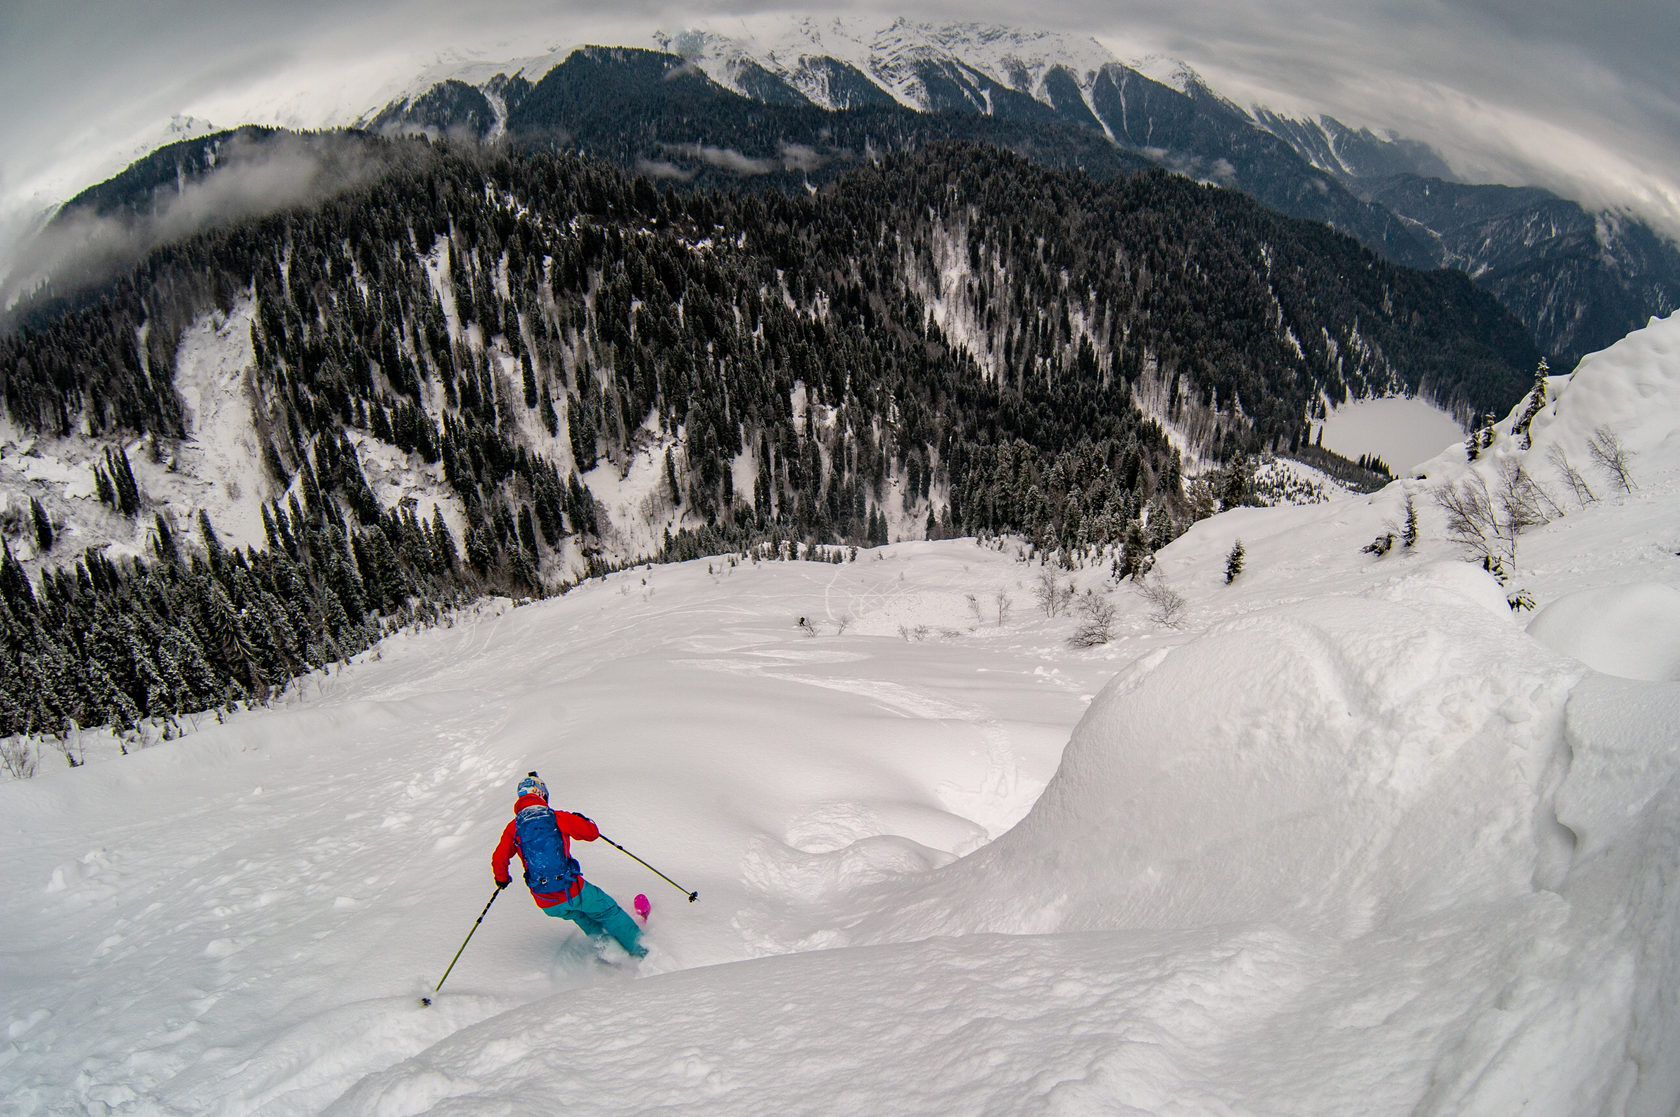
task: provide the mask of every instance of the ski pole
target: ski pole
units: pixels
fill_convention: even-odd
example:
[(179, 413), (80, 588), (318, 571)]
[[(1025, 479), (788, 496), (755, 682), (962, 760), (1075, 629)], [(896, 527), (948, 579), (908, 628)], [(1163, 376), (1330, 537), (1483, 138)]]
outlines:
[(696, 901), (699, 893), (689, 891), (636, 855), (603, 834), (598, 834), (600, 838), (640, 863), (677, 889), (687, 895), (688, 900), (691, 904)]
[[(497, 897), (502, 890), (499, 886), (493, 893), (486, 905), (443, 975), (434, 990), (434, 994), (440, 990), (468, 943)], [(422, 1006), (428, 1006), (432, 1003), (431, 996), (423, 996), (421, 1000)]]

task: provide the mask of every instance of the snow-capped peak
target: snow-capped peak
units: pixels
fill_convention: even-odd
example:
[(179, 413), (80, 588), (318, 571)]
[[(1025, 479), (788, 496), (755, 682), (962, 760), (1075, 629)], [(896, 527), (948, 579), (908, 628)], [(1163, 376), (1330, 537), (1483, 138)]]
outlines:
[(887, 21), (855, 15), (824, 18), (738, 20), (656, 33), (653, 40), (663, 48), (689, 57), (719, 83), (741, 91), (739, 69), (748, 60), (779, 76), (820, 106), (838, 107), (823, 74), (823, 59), (852, 68), (908, 107), (924, 110), (931, 105), (919, 71), (924, 64), (954, 61), (993, 82), (1043, 100), (1046, 74), (1059, 67), (1070, 71), (1081, 86), (1088, 86), (1100, 69), (1121, 61), (1095, 38), (971, 22), (935, 23), (899, 18)]

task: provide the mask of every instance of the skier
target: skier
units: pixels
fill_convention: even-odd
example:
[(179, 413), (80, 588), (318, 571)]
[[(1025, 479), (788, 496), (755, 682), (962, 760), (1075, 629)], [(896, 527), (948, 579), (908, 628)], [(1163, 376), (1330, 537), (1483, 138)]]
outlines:
[(510, 884), (510, 858), (518, 852), (524, 866), (524, 877), (536, 904), (546, 915), (569, 919), (599, 944), (610, 936), (633, 958), (644, 958), (647, 952), (640, 940), (640, 928), (607, 893), (582, 878), (579, 864), (569, 853), (569, 838), (592, 842), (600, 836), (597, 825), (585, 816), (550, 808), (546, 786), (534, 770), (518, 784), (514, 818), (506, 827), (492, 857), (493, 874), (498, 891)]

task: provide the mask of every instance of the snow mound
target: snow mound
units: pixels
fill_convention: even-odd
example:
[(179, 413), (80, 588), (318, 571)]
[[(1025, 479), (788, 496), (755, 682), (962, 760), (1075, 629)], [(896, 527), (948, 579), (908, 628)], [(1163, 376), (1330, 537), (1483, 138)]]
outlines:
[[(1640, 818), (1659, 797), (1667, 794), (1680, 772), (1680, 752), (1673, 747), (1673, 727), (1680, 724), (1680, 686), (1651, 684), (1591, 675), (1572, 694), (1566, 713), (1566, 734), (1572, 755), (1570, 777), (1557, 796), (1559, 818), (1577, 835), (1582, 859), (1611, 850), (1638, 828)], [(1678, 873), (1670, 858), (1669, 876)]]
[[(1210, 1019), (1211, 1002), (1254, 989), (1254, 969), (1308, 963), (1300, 947), (1276, 933), (1197, 940), (1187, 962), (1164, 963), (1160, 938), (1118, 944), (1110, 936), (985, 936), (841, 951), (819, 950), (590, 989), (487, 1020), (360, 1082), (325, 1112), (388, 1117), (433, 1113), (461, 1115), (552, 1112), (557, 1096), (586, 1097), (598, 1117), (660, 1113), (812, 1115), (1233, 1113), (1230, 1066), (1253, 1067), (1240, 1053), (1251, 1033)], [(1176, 1066), (1195, 1064), (1198, 1074), (1179, 1078)], [(657, 1042), (646, 1042), (649, 1021), (657, 1021)], [(1085, 1012), (1092, 1003), (1111, 1008), (1098, 1017)]]
[(1653, 320), (1644, 329), (1635, 331), (1606, 349), (1583, 357), (1553, 407), (1535, 418), (1533, 426), (1533, 446), (1542, 453), (1555, 441), (1572, 452), (1582, 452), (1598, 427), (1609, 427), (1619, 435), (1626, 449), (1638, 456), (1662, 449), (1670, 454), (1680, 449), (1680, 377), (1674, 373), (1680, 365), (1680, 314)]
[[(1057, 774), (1025, 820), (991, 846), (950, 867), (925, 891), (880, 920), (912, 933), (1023, 932), (1216, 926), (1243, 921), (1348, 937), (1444, 907), (1528, 892), (1567, 865), (1569, 840), (1537, 806), (1568, 762), (1562, 731), (1564, 703), (1579, 670), (1523, 635), (1485, 574), (1449, 563), (1391, 585), (1379, 597), (1349, 596), (1288, 605), (1227, 621), (1187, 644), (1147, 654), (1103, 689), (1075, 730)], [(975, 899), (1010, 895), (1006, 907)]]
[(1528, 633), (1558, 653), (1574, 657), (1601, 673), (1629, 679), (1655, 681), (1680, 681), (1680, 590), (1668, 584), (1647, 583), (1586, 589), (1567, 594), (1540, 611), (1528, 627)]
[[(1566, 739), (1572, 755), (1570, 773), (1555, 797), (1559, 821), (1578, 837), (1576, 865), (1562, 894), (1572, 903), (1571, 964), (1552, 968), (1566, 986), (1549, 994), (1565, 1012), (1563, 1021), (1527, 1037), (1530, 1062), (1538, 1066), (1561, 1064), (1551, 1075), (1573, 1077), (1578, 1102), (1564, 1112), (1670, 1114), (1680, 1105), (1680, 1062), (1674, 1056), (1680, 1024), (1680, 907), (1674, 900), (1680, 877), (1680, 751), (1675, 748), (1675, 726), (1680, 724), (1680, 685), (1590, 675), (1572, 693), (1566, 711)], [(1598, 990), (1603, 1014), (1595, 1021), (1583, 1011), (1586, 990)], [(1568, 1051), (1576, 1066), (1558, 1057)], [(1568, 1031), (1570, 1015), (1578, 1025)]]
[(1651, 321), (1604, 350), (1584, 356), (1570, 375), (1547, 378), (1549, 403), (1532, 418), (1530, 450), (1521, 450), (1513, 428), (1527, 406), (1527, 395), (1493, 426), (1494, 442), (1475, 462), (1467, 462), (1462, 442), (1449, 445), (1416, 469), (1434, 481), (1455, 481), (1474, 472), (1492, 484), (1502, 461), (1521, 461), (1528, 472), (1561, 491), (1563, 482), (1551, 463), (1554, 454), (1563, 454), (1583, 472), (1602, 497), (1608, 482), (1593, 463), (1590, 446), (1601, 429), (1611, 431), (1631, 458), (1636, 479), (1654, 463), (1670, 463), (1680, 452), (1680, 313)]

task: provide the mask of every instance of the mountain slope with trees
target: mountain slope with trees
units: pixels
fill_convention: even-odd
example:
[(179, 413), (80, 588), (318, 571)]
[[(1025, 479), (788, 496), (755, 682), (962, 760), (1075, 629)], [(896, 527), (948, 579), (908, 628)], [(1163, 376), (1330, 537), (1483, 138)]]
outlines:
[[(1680, 249), (1631, 216), (1594, 213), (1546, 191), (1453, 182), (1445, 165), (1422, 144), (1356, 130), (1329, 118), (1305, 122), (1234, 105), (1191, 74), (1170, 85), (1114, 60), (1082, 70), (1078, 59), (1012, 71), (956, 28), (925, 42), (901, 20), (891, 48), (875, 54), (871, 73), (812, 48), (755, 57), (747, 46), (716, 36), (683, 37), (694, 59), (630, 48), (582, 47), (531, 85), (521, 77), (496, 83), (508, 106), (507, 135), (522, 143), (555, 144), (613, 159), (630, 168), (718, 185), (754, 183), (790, 189), (825, 180), (869, 154), (939, 139), (968, 139), (1000, 145), (1055, 169), (1079, 168), (1098, 176), (1128, 172), (1142, 159), (1185, 175), (1242, 190), (1279, 212), (1332, 224), (1392, 261), (1413, 267), (1461, 267), (1523, 321), (1559, 368), (1680, 305)], [(408, 117), (397, 103), (369, 117), (396, 131), (411, 127), (435, 133), (440, 124), (430, 102)], [(1420, 180), (1432, 194), (1454, 198), (1456, 213), (1444, 214), (1396, 179)], [(1005, 40), (1034, 37), (993, 28)], [(478, 126), (464, 114), (458, 127)]]
[[(890, 157), (807, 195), (682, 193), (575, 155), (345, 137), (382, 167), (378, 179), (263, 218), (230, 223), (151, 252), (133, 271), (98, 288), (33, 308), (0, 344), (0, 395), (13, 421), (51, 437), (80, 433), (165, 459), (190, 431), (171, 377), (182, 332), (203, 314), (251, 305), (251, 407), (264, 470), (238, 483), (263, 495), (264, 546), (225, 547), (205, 514), (160, 504), (111, 457), (102, 492), (150, 543), (150, 562), (38, 554), (32, 565), (55, 570), (36, 590), (10, 553), (3, 576), (8, 659), (0, 732), (118, 721), (260, 697), (292, 675), (467, 594), (539, 594), (637, 557), (682, 557), (757, 544), (886, 542), (889, 523), (916, 524), (915, 535), (1023, 531), (1045, 548), (1125, 547), (1131, 569), (1200, 511), (1183, 487), (1184, 462), (1230, 461), (1298, 443), (1318, 402), (1383, 390), (1413, 390), (1461, 411), (1485, 411), (1520, 395), (1538, 355), (1519, 324), (1457, 273), (1401, 270), (1321, 225), (1278, 217), (1243, 196), (1154, 171), (1104, 181), (1053, 172), (994, 148), (955, 144)], [(462, 527), (378, 500), (362, 465), (373, 448), (440, 469)], [(627, 522), (615, 522), (596, 496), (651, 454), (664, 475)], [(1243, 500), (1240, 467), (1218, 495), (1229, 504)], [(173, 669), (147, 654), (179, 645)]]

